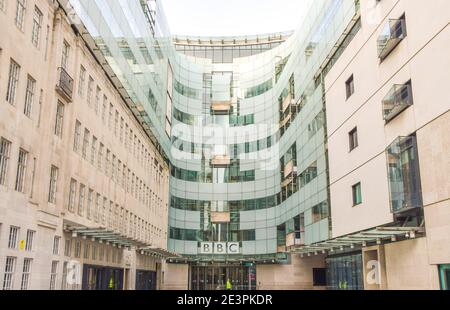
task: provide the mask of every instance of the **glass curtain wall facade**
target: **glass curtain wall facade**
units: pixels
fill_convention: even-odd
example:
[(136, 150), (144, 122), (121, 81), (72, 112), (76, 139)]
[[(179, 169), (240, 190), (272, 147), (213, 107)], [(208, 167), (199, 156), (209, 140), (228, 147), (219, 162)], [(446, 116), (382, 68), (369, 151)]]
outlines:
[[(267, 50), (262, 48), (256, 53), (219, 61), (214, 57), (206, 57), (215, 50), (205, 47), (205, 57), (180, 54), (173, 42), (160, 1), (156, 1), (154, 21), (147, 18), (145, 1), (70, 0), (74, 9), (105, 58), (114, 76), (125, 87), (131, 109), (150, 131), (171, 164), (169, 226), (169, 250), (176, 252), (195, 262), (202, 261), (228, 262), (237, 261), (265, 262), (286, 261), (289, 247), (323, 241), (330, 237), (329, 204), (323, 76), (334, 61), (327, 58), (350, 24), (354, 23), (359, 14), (358, 0), (328, 0), (314, 1), (308, 15), (297, 30)], [(338, 57), (342, 51), (337, 50), (334, 57)], [(183, 44), (184, 52), (189, 44)]]

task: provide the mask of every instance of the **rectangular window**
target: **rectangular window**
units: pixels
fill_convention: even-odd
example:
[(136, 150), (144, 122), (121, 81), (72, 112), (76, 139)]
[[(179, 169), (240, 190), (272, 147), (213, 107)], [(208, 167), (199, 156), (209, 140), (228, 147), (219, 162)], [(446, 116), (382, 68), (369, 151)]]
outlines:
[(33, 247), (33, 243), (34, 237), (36, 232), (31, 230), (27, 230), (27, 234), (26, 238), (25, 249), (27, 251), (32, 251)]
[(92, 101), (92, 97), (94, 81), (92, 77), (90, 75), (89, 78), (88, 84), (87, 99), (87, 103), (89, 107), (91, 107)]
[(98, 155), (98, 168), (101, 172), (102, 171), (103, 155), (104, 149), (104, 145), (101, 143), (100, 143)]
[(72, 245), (71, 239), (67, 239), (66, 241), (65, 239), (64, 255), (68, 257), (72, 256), (71, 255), (71, 251)]
[(109, 149), (107, 149), (106, 156), (105, 172), (106, 176), (109, 176), (110, 161), (111, 153)]
[(85, 128), (84, 133), (82, 149), (82, 156), (85, 160), (87, 156), (87, 150), (89, 146), (90, 134), (89, 130)]
[(358, 147), (358, 136), (357, 127), (354, 128), (354, 129), (350, 131), (348, 135), (349, 135), (349, 145), (350, 151), (351, 151)]
[(101, 202), (101, 196), (98, 192), (96, 195), (95, 209), (94, 212), (94, 219), (97, 224), (99, 221), (100, 206)]
[(24, 258), (23, 265), (21, 283), (21, 290), (28, 290), (29, 286), (29, 280), (31, 272), (32, 260), (31, 258)]
[(117, 136), (118, 134), (119, 118), (119, 113), (116, 109), (115, 113), (114, 128), (114, 135)]
[(11, 249), (16, 249), (17, 247), (17, 243), (19, 235), (20, 228), (16, 226), (10, 226), (9, 236), (8, 243), (8, 248)]
[(20, 69), (21, 68), (15, 61), (11, 59), (9, 71), (8, 84), (7, 88), (6, 101), (14, 106), (15, 102), (17, 89), (19, 81)]
[(80, 241), (76, 241), (75, 243), (75, 247), (74, 254), (75, 258), (80, 258), (81, 254), (81, 243)]
[(16, 257), (6, 257), (6, 261), (5, 266), (3, 284), (3, 290), (12, 290), (13, 288), (14, 276), (16, 261)]
[(86, 75), (86, 70), (81, 64), (80, 69), (79, 82), (78, 89), (78, 93), (81, 98), (84, 96), (84, 91)]
[(57, 271), (59, 262), (57, 261), (52, 261), (51, 267), (50, 278), (50, 284), (49, 289), (51, 290), (55, 290), (56, 286)]
[(74, 143), (73, 150), (78, 153), (80, 149), (81, 130), (81, 124), (77, 119), (76, 121), (74, 133)]
[(121, 144), (123, 141), (123, 137), (124, 123), (124, 119), (125, 118), (121, 117), (120, 124), (120, 130), (119, 137)]
[(103, 124), (106, 124), (106, 114), (107, 104), (107, 100), (108, 100), (106, 96), (104, 95), (103, 99), (102, 114), (102, 120)]
[(95, 165), (95, 158), (97, 151), (97, 139), (94, 135), (92, 138), (91, 151), (91, 157), (90, 161), (92, 165)]
[(8, 164), (10, 156), (10, 154), (11, 142), (1, 137), (0, 142), (0, 185), (5, 185), (6, 183), (7, 178)]
[(79, 192), (78, 207), (78, 215), (83, 216), (84, 213), (85, 193), (86, 188), (84, 184), (80, 184)]
[(23, 31), (24, 27), (25, 14), (26, 10), (26, 0), (17, 0), (17, 4), (15, 20), (16, 25), (19, 29)]
[(15, 190), (20, 192), (24, 192), (25, 188), (25, 181), (27, 162), (28, 154), (29, 153), (22, 149), (19, 149), (18, 161), (16, 178), (15, 189)]
[(91, 220), (92, 216), (92, 207), (94, 192), (92, 189), (89, 189), (88, 196), (86, 212), (86, 216), (88, 220)]
[(355, 206), (361, 204), (362, 202), (361, 184), (362, 183), (358, 183), (354, 185), (353, 184), (352, 189), (353, 205)]
[(1, 11), (5, 11), (6, 7), (6, 0), (0, 0), (0, 9)]
[(31, 116), (35, 95), (36, 81), (30, 76), (28, 76), (27, 81), (26, 93), (25, 97), (24, 114), (28, 117), (30, 118)]
[(58, 168), (54, 166), (52, 166), (51, 169), (50, 177), (49, 192), (48, 202), (54, 204), (56, 204), (57, 183), (58, 175)]
[(53, 245), (53, 255), (59, 255), (59, 248), (61, 237), (57, 236), (54, 236)]
[(90, 255), (90, 244), (86, 242), (84, 244), (83, 258), (85, 259), (89, 259)]
[(355, 89), (354, 88), (354, 77), (352, 74), (351, 76), (346, 82), (346, 97), (347, 99), (351, 97), (354, 93)]
[(42, 13), (37, 6), (35, 6), (34, 11), (33, 19), (32, 38), (32, 43), (35, 47), (39, 48), (40, 42), (40, 37), (42, 26), (42, 21), (43, 15)]
[(108, 127), (111, 130), (112, 129), (113, 115), (114, 108), (112, 104), (110, 102), (109, 112)]
[(63, 269), (61, 283), (61, 290), (67, 290), (67, 276), (68, 266), (68, 262), (64, 262), (63, 265)]
[(64, 104), (60, 101), (58, 99), (56, 114), (55, 126), (54, 130), (54, 134), (60, 138), (62, 138), (63, 130), (64, 109)]
[(100, 100), (101, 94), (101, 90), (99, 86), (97, 86), (96, 91), (95, 105), (94, 108), (97, 115), (99, 112)]
[(63, 42), (62, 55), (61, 62), (61, 66), (64, 70), (68, 71), (69, 60), (70, 52), (70, 45), (65, 41)]
[(73, 179), (71, 179), (69, 191), (68, 210), (68, 211), (73, 212), (74, 212), (75, 204), (75, 198), (77, 185), (77, 181)]

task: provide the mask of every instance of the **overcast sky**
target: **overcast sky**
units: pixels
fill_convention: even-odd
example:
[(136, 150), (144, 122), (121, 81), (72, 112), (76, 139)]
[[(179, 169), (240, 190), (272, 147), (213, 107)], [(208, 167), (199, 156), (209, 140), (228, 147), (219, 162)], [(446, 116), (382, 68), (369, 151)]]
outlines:
[(170, 28), (172, 34), (180, 35), (203, 36), (222, 36), (263, 34), (267, 33), (294, 30), (299, 26), (307, 8), (312, 0), (160, 0), (163, 5)]

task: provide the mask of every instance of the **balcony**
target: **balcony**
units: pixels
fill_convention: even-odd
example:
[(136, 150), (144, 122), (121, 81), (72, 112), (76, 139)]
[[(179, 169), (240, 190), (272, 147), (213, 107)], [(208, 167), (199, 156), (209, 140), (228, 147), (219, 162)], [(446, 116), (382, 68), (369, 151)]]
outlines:
[(406, 22), (404, 17), (403, 17), (399, 19), (390, 19), (383, 28), (382, 32), (378, 38), (377, 42), (378, 48), (378, 56), (382, 62), (393, 50), (406, 36)]
[(211, 166), (216, 167), (226, 167), (230, 165), (231, 164), (231, 160), (229, 156), (227, 155), (215, 155), (211, 160)]
[(416, 208), (422, 207), (422, 196), (420, 178), (419, 164), (417, 152), (416, 140), (415, 136), (409, 136), (407, 137), (399, 137), (386, 149), (388, 176), (391, 210), (394, 214), (401, 213)]
[(230, 223), (231, 219), (230, 213), (228, 212), (211, 212), (211, 223)]
[(232, 108), (231, 103), (231, 101), (215, 101), (217, 102), (212, 102), (211, 106), (211, 110), (212, 114), (217, 115), (226, 115), (230, 113)]
[(72, 78), (67, 72), (64, 68), (60, 67), (58, 68), (57, 81), (56, 90), (63, 98), (69, 102), (72, 102), (73, 86), (73, 82), (74, 82)]
[(294, 164), (294, 161), (292, 160), (285, 165), (284, 170), (284, 178), (286, 178), (292, 174), (296, 175), (297, 173), (297, 168)]
[(386, 96), (382, 101), (383, 109), (383, 115), (384, 119), (387, 123), (397, 116), (404, 110), (413, 104), (412, 90), (411, 83), (410, 82), (400, 85), (394, 85)]

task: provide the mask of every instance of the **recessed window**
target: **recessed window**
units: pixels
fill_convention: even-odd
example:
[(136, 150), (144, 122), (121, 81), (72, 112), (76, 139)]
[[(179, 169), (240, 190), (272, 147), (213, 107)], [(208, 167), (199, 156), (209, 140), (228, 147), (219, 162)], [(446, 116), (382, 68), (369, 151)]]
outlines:
[(358, 147), (358, 136), (357, 127), (354, 128), (354, 129), (349, 132), (349, 143), (350, 151), (351, 151)]
[(351, 97), (354, 93), (355, 90), (354, 85), (354, 77), (352, 74), (351, 76), (346, 82), (346, 97), (347, 99)]
[(355, 206), (358, 205), (362, 203), (361, 185), (361, 183), (358, 183), (354, 185), (352, 187), (353, 205)]

